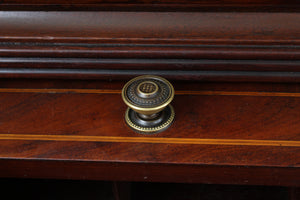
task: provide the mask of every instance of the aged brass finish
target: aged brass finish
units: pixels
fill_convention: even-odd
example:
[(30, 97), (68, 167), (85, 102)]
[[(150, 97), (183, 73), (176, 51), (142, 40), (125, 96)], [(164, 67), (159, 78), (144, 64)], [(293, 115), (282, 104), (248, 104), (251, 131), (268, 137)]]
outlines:
[(128, 126), (137, 132), (142, 133), (148, 134), (160, 132), (166, 130), (172, 123), (174, 119), (175, 115), (174, 109), (170, 104), (174, 97), (174, 89), (170, 82), (165, 79), (161, 77), (149, 75), (143, 75), (135, 78), (126, 83), (122, 91), (122, 96), (123, 100), (129, 107), (125, 114), (125, 120)]

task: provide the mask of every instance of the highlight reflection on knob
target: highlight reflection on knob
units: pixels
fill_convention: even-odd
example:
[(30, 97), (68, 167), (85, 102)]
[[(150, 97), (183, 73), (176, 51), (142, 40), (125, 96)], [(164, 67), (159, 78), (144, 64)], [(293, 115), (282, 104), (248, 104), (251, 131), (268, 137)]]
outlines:
[(174, 89), (170, 82), (165, 79), (161, 77), (149, 75), (143, 75), (135, 78), (126, 83), (122, 91), (122, 96), (123, 100), (129, 107), (125, 114), (125, 120), (128, 126), (134, 130), (140, 133), (144, 133), (148, 134), (160, 132), (167, 129), (172, 123), (174, 119), (175, 114), (173, 108), (170, 104), (174, 97)]

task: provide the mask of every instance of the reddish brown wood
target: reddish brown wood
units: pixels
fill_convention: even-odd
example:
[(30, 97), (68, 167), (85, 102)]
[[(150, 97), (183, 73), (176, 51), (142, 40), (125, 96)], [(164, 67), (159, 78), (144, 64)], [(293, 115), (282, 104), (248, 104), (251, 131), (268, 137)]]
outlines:
[[(239, 95), (229, 96), (215, 95), (178, 95), (173, 104), (177, 112), (178, 123), (173, 124), (175, 128), (161, 134), (159, 136), (190, 138), (250, 139), (289, 140), (296, 140), (299, 138), (297, 121), (299, 117), (298, 108), (299, 101), (297, 97), (276, 97), (276, 94), (270, 97), (258, 96), (245, 96)], [(83, 93), (75, 94), (61, 93), (56, 94), (51, 91), (49, 94), (45, 93), (2, 93), (0, 98), (2, 103), (1, 110), (1, 122), (0, 132), (14, 134), (36, 134), (40, 135), (49, 134), (67, 134), (75, 132), (79, 135), (132, 136), (131, 131), (126, 129), (123, 119), (123, 112), (126, 107), (122, 102), (119, 94), (81, 94)], [(112, 120), (111, 124), (105, 125), (107, 119)], [(189, 128), (191, 123), (195, 125), (194, 129)], [(180, 106), (185, 103), (192, 106)], [(182, 125), (181, 119), (186, 119)], [(89, 129), (91, 123), (93, 124), (93, 128)], [(227, 116), (231, 112), (233, 116)], [(28, 111), (35, 109), (32, 113)]]
[[(134, 133), (124, 124), (123, 115), (126, 108), (118, 92), (114, 94), (98, 93), (86, 89), (87, 93), (77, 93), (75, 88), (72, 93), (66, 92), (50, 93), (38, 91), (29, 93), (21, 89), (15, 92), (1, 92), (0, 99), (0, 134), (1, 177), (17, 177), (24, 176), (34, 178), (57, 178), (141, 181), (160, 181), (245, 184), (257, 184), (295, 186), (300, 185), (299, 170), (300, 144), (298, 131), (300, 126), (298, 122), (300, 105), (299, 97), (293, 97), (293, 91), (298, 92), (298, 86), (286, 85), (289, 90), (285, 90), (283, 85), (274, 91), (274, 86), (269, 91), (266, 85), (263, 93), (259, 92), (263, 87), (255, 91), (255, 87), (250, 88), (251, 93), (246, 93), (246, 83), (243, 89), (240, 84), (237, 89), (233, 84), (222, 91), (215, 87), (219, 91), (219, 95), (189, 95), (184, 92), (180, 95), (176, 95), (173, 105), (176, 112), (176, 120), (170, 129), (157, 135), (149, 136)], [(279, 91), (284, 92), (286, 96), (277, 96)], [(195, 143), (190, 143), (186, 138), (192, 139)], [(265, 96), (271, 92), (273, 96)], [(233, 91), (232, 95), (225, 92)], [(238, 89), (240, 93), (233, 93)], [(207, 90), (204, 84), (202, 89)], [(51, 88), (54, 83), (49, 83)], [(65, 136), (62, 141), (60, 136)], [(98, 89), (102, 88), (100, 83)]]

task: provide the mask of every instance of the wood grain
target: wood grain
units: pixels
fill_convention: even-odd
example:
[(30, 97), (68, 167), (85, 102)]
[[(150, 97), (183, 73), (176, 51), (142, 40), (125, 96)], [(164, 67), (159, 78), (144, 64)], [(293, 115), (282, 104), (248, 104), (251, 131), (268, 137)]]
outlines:
[[(258, 92), (262, 87), (254, 87), (248, 92), (237, 85), (240, 91), (237, 92), (234, 85), (223, 91), (202, 91), (198, 89), (191, 93), (182, 93), (176, 96), (173, 103), (176, 113), (176, 121), (167, 131), (154, 135), (141, 135), (133, 132), (124, 124), (123, 115), (126, 107), (121, 100), (119, 90), (105, 90), (105, 84), (102, 85), (104, 89), (49, 88), (38, 88), (46, 85), (35, 85), (31, 81), (30, 88), (1, 88), (0, 103), (0, 163), (0, 176), (5, 177), (58, 178), (141, 181), (161, 181), (242, 184), (253, 184), (299, 186), (299, 152), (300, 147), (299, 118), (300, 101), (297, 88), (290, 85), (279, 87), (265, 87), (264, 92)], [(172, 179), (170, 174), (177, 174)], [(260, 176), (249, 176), (254, 173)], [(63, 172), (67, 167), (68, 173)], [(93, 84), (87, 87), (94, 88)], [(48, 87), (54, 85), (47, 83)], [(213, 88), (217, 89), (217, 84)]]
[(0, 131), (1, 144), (0, 155), (3, 159), (27, 159), (74, 160), (118, 162), (186, 164), (191, 165), (248, 166), (291, 168), (298, 170), (299, 160), (299, 123), (297, 123), (299, 117), (300, 97), (282, 96), (243, 96), (243, 91), (230, 96), (197, 94), (193, 95), (185, 94), (177, 95), (173, 103), (176, 113), (176, 120), (170, 129), (157, 135), (147, 136), (134, 133), (125, 125), (122, 112), (127, 108), (122, 102), (119, 94), (91, 93), (71, 93), (63, 89), (60, 94), (48, 89), (38, 90), (15, 89), (9, 92), (3, 92), (0, 98), (1, 107), (0, 118), (1, 122)]
[[(176, 137), (183, 138), (228, 139), (242, 139), (259, 140), (263, 139), (272, 140), (299, 140), (298, 125), (297, 121), (299, 117), (298, 107), (300, 103), (299, 97), (269, 96), (201, 95), (177, 95), (173, 103), (172, 103), (176, 111), (176, 120), (172, 127), (167, 131), (160, 134), (162, 136), (172, 138)], [(129, 130), (124, 123), (123, 117), (126, 107), (118, 94), (108, 94), (58, 93), (2, 93), (0, 98), (1, 106), (1, 110), (0, 121), (1, 119), (0, 133), (44, 135), (45, 134), (53, 134), (64, 135), (68, 134), (99, 136), (123, 136), (128, 137), (132, 136), (132, 131)], [(110, 124), (106, 124), (106, 120), (110, 120)], [(183, 105), (189, 104), (191, 106), (180, 106)], [(232, 116), (227, 114), (232, 112)]]

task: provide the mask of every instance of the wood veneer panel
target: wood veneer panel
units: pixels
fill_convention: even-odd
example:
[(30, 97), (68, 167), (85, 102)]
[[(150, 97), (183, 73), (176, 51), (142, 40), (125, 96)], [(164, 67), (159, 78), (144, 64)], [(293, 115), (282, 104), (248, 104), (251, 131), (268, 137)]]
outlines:
[[(272, 95), (258, 93), (255, 97), (255, 93), (227, 93), (224, 97), (220, 91), (218, 96), (213, 93), (199, 93), (199, 95), (178, 95), (174, 101), (173, 105), (176, 111), (176, 120), (171, 129), (158, 135), (159, 137), (178, 138), (212, 138), (216, 139), (285, 140), (299, 140), (298, 126), (299, 112), (299, 97), (291, 97), (285, 96), (276, 97), (276, 92)], [(0, 133), (19, 134), (32, 134), (43, 135), (47, 134), (103, 136), (119, 136), (130, 137), (133, 133), (128, 129), (124, 123), (123, 116), (126, 106), (123, 104), (119, 94), (100, 94), (102, 93), (90, 94), (77, 93), (73, 94), (62, 92), (56, 94), (53, 90), (48, 93), (2, 93), (0, 98), (2, 106), (1, 109), (1, 122)], [(187, 104), (191, 106), (181, 106)]]
[[(161, 181), (231, 183), (285, 185), (299, 185), (299, 162), (300, 136), (298, 132), (300, 101), (294, 94), (288, 92), (282, 97), (275, 92), (272, 97), (265, 95), (273, 92), (258, 93), (234, 92), (230, 95), (214, 94), (176, 95), (173, 105), (176, 111), (176, 120), (172, 127), (165, 132), (150, 136), (137, 134), (133, 132), (124, 124), (123, 113), (126, 107), (122, 102), (119, 94), (96, 93), (89, 90), (85, 93), (80, 93), (55, 90), (47, 91), (35, 90), (27, 91), (20, 88), (18, 92), (2, 90), (0, 98), (1, 105), (0, 148), (0, 154), (3, 172), (0, 176), (11, 177), (19, 176), (23, 173), (30, 177), (73, 178), (132, 180)], [(70, 169), (69, 174), (64, 174), (52, 165), (59, 160), (69, 161), (64, 165)], [(261, 178), (248, 176), (255, 171), (252, 167), (258, 167), (257, 172)], [(179, 169), (184, 170), (172, 178), (166, 178), (172, 173), (178, 173)], [(123, 174), (124, 170), (133, 170), (130, 176)], [(170, 172), (159, 171), (165, 167), (170, 167)], [(56, 169), (47, 175), (45, 170)], [(18, 166), (16, 158), (25, 167)], [(48, 162), (49, 166), (45, 168), (41, 165)], [(37, 163), (38, 168), (32, 167), (32, 163)], [(227, 174), (219, 175), (225, 170)], [(105, 174), (107, 170), (111, 170), (109, 174)], [(149, 166), (144, 163), (154, 163)], [(236, 177), (229, 180), (229, 176)], [(128, 167), (122, 168), (123, 164)]]
[[(159, 135), (170, 137), (207, 138), (250, 139), (291, 140), (299, 140), (299, 134), (297, 130), (299, 116), (298, 107), (300, 102), (297, 97), (275, 97), (276, 93), (268, 97), (261, 93), (256, 96), (252, 93), (244, 95), (242, 93), (226, 94), (226, 96), (210, 94), (206, 95), (202, 93), (199, 95), (183, 95), (177, 96), (173, 104), (177, 112), (176, 117), (177, 119), (170, 130), (162, 133)], [(0, 129), (1, 133), (20, 134), (64, 134), (89, 135), (122, 136), (132, 136), (131, 131), (126, 129), (126, 126), (123, 121), (123, 112), (126, 107), (122, 102), (119, 94), (84, 94), (80, 93), (76, 94), (56, 94), (52, 91), (48, 91), (53, 94), (47, 94), (14, 93), (1, 95), (2, 113), (2, 123)], [(108, 125), (106, 120), (112, 121)], [(187, 104), (193, 106), (181, 106)], [(193, 124), (193, 129), (189, 128)], [(16, 99), (14, 102), (10, 99)]]
[(205, 164), (243, 166), (284, 167), (298, 167), (300, 142), (299, 141), (299, 99), (295, 97), (268, 97), (263, 94), (244, 96), (240, 94), (228, 96), (216, 95), (177, 95), (173, 104), (176, 111), (176, 120), (170, 129), (162, 133), (149, 137), (137, 134), (128, 129), (123, 120), (123, 113), (126, 107), (121, 101), (119, 94), (110, 94), (54, 93), (50, 90), (50, 93), (31, 92), (17, 93), (1, 93), (1, 158), (8, 158), (82, 160), (86, 161), (171, 163), (196, 165)]

